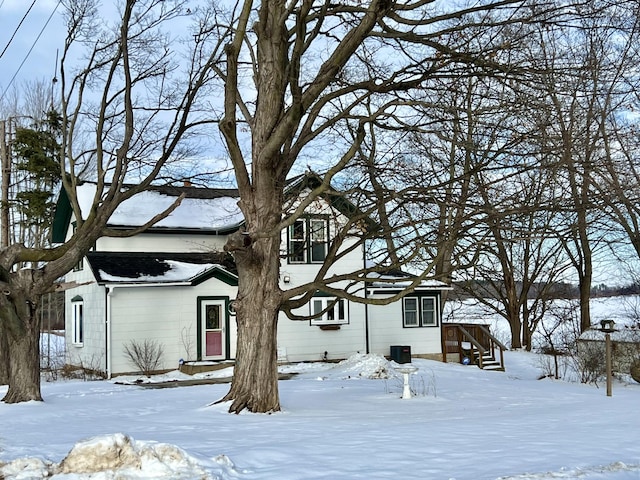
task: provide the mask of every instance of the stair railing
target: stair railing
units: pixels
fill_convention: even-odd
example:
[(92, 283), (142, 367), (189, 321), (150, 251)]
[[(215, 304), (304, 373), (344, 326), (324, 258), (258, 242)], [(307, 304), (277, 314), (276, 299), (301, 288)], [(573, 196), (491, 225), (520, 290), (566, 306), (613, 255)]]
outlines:
[(505, 345), (501, 342), (492, 334), (490, 332), (485, 326), (481, 325), (476, 325), (490, 340), (491, 346), (490, 346), (492, 353), (496, 347), (496, 345), (499, 349), (500, 353), (500, 366), (504, 371), (504, 351), (508, 349)]
[[(479, 368), (483, 369), (483, 356), (486, 350), (477, 340), (476, 338), (461, 325), (457, 325), (457, 328), (462, 334), (478, 351), (478, 359), (479, 365), (478, 363)], [(462, 345), (459, 339), (459, 351), (462, 352)]]

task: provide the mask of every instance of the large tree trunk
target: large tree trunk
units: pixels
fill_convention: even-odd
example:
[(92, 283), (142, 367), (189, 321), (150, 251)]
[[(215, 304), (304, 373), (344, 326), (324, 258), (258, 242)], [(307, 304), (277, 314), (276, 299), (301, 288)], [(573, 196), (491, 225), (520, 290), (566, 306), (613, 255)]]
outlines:
[(2, 321), (0, 321), (0, 385), (7, 385), (9, 377), (9, 361), (8, 348), (7, 337), (5, 329), (1, 328)]
[(508, 322), (510, 326), (511, 336), (511, 349), (517, 349), (522, 348), (522, 343), (521, 339), (522, 333), (522, 323), (520, 317), (519, 307), (517, 302), (512, 297), (508, 301), (507, 309), (506, 313), (508, 317)]
[(39, 345), (41, 321), (37, 308), (37, 297), (32, 292), (37, 289), (38, 282), (32, 269), (23, 269), (12, 274), (10, 278), (0, 270), (0, 275), (3, 279), (0, 295), (0, 328), (6, 338), (8, 361), (8, 392), (2, 400), (6, 403), (15, 403), (31, 401), (42, 401), (40, 386), (40, 367), (39, 363), (40, 349)]
[(277, 358), (277, 329), (278, 307), (273, 305), (277, 302), (277, 295), (260, 287), (261, 279), (257, 276), (251, 283), (252, 298), (243, 299), (237, 313), (238, 332), (236, 361), (231, 389), (222, 401), (233, 400), (228, 412), (237, 414), (245, 408), (252, 412), (272, 412), (280, 410), (278, 389)]
[(17, 338), (8, 338), (9, 366), (8, 391), (2, 401), (6, 403), (16, 403), (30, 401), (42, 401), (40, 386), (40, 372), (39, 361), (40, 355), (39, 348), (39, 328), (35, 329), (29, 328), (25, 334)]
[(29, 300), (29, 296), (25, 294), (19, 287), (14, 286), (9, 295), (3, 295), (0, 299), (0, 328), (5, 332), (8, 360), (8, 392), (2, 400), (6, 403), (16, 403), (30, 401), (42, 401), (40, 386), (40, 368), (39, 364), (40, 350), (40, 321), (35, 302)]
[(587, 264), (587, 256), (585, 256), (585, 269), (584, 273), (581, 277), (579, 285), (580, 299), (580, 332), (583, 332), (587, 330), (591, 327), (590, 306), (590, 297), (592, 276), (590, 262), (590, 257), (588, 267)]
[(578, 211), (579, 244), (581, 249), (582, 263), (582, 270), (579, 274), (580, 308), (580, 331), (583, 332), (591, 328), (590, 306), (591, 284), (593, 277), (592, 251), (588, 231), (589, 223), (586, 210), (589, 200), (589, 177), (590, 173), (586, 172), (583, 181), (581, 203), (581, 207)]
[(232, 400), (229, 413), (238, 413), (244, 409), (259, 413), (280, 411), (278, 388), (277, 355), (277, 323), (281, 300), (281, 291), (279, 287), (280, 255), (280, 234), (273, 232), (272, 228), (280, 219), (280, 212), (278, 208), (278, 213), (272, 212), (271, 216), (272, 220), (264, 222), (270, 215), (259, 216), (261, 221), (247, 222), (247, 226), (260, 224), (258, 231), (272, 231), (271, 235), (264, 237), (253, 236), (249, 233), (238, 232), (230, 237), (225, 248), (234, 254), (239, 276), (238, 293), (235, 305), (238, 331), (236, 361), (232, 384), (229, 392), (220, 402)]
[(527, 300), (526, 295), (522, 303), (522, 343), (525, 348), (527, 352), (532, 350), (532, 327), (530, 319), (530, 313), (528, 304)]

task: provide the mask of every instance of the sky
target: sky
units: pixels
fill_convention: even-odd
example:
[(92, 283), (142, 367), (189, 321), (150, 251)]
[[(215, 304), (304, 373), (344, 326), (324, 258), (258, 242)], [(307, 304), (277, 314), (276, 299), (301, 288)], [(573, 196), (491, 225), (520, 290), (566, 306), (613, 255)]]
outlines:
[[(7, 480), (108, 480), (167, 479), (190, 480), (334, 480), (355, 479), (378, 480), (398, 479), (409, 480), (640, 480), (640, 385), (622, 373), (615, 378), (612, 397), (607, 397), (602, 381), (597, 385), (542, 378), (543, 358), (535, 353), (507, 351), (505, 356), (506, 372), (484, 371), (474, 366), (417, 359), (411, 360), (417, 371), (408, 377), (412, 398), (402, 398), (403, 380), (397, 365), (380, 356), (357, 354), (338, 364), (318, 362), (280, 366), (282, 373), (297, 373), (291, 379), (279, 381), (282, 412), (270, 414), (227, 414), (229, 404), (214, 404), (229, 390), (228, 382), (179, 387), (178, 380), (230, 377), (231, 367), (209, 374), (190, 377), (177, 371), (152, 378), (129, 376), (106, 381), (59, 380), (42, 383), (43, 402), (9, 405), (0, 403), (0, 478)], [(624, 304), (598, 301), (598, 315), (623, 315)], [(157, 388), (163, 380), (176, 388)], [(8, 387), (0, 386), (0, 397)]]
[[(55, 60), (62, 52), (66, 31), (63, 19), (63, 6), (60, 0), (0, 0), (0, 107), (4, 98), (13, 88), (22, 89), (26, 82), (41, 81), (49, 83), (56, 75), (58, 68)], [(595, 277), (593, 283), (605, 283), (611, 286), (629, 284), (632, 280), (623, 264), (612, 262), (608, 254), (601, 258), (596, 259)], [(215, 158), (224, 158), (225, 152), (218, 144), (218, 137), (211, 137), (215, 140), (209, 144), (210, 151), (216, 151)], [(228, 167), (225, 161), (223, 167), (216, 160), (210, 169), (214, 171)], [(297, 167), (304, 170), (306, 162), (300, 162)]]
[(65, 29), (61, 13), (63, 9), (60, 0), (0, 0), (0, 52), (4, 52), (0, 58), (0, 96), (4, 93), (6, 89), (15, 86), (19, 88), (25, 81), (43, 80), (50, 81), (56, 73), (56, 55), (62, 52), (65, 34)]

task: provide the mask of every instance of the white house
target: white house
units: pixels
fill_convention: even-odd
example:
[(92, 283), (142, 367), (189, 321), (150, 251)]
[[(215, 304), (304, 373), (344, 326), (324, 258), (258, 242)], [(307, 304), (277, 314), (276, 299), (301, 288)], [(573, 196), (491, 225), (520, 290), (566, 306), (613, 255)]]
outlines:
[[(186, 195), (180, 206), (167, 217), (145, 232), (129, 238), (104, 237), (99, 239), (92, 250), (65, 280), (80, 285), (65, 292), (67, 359), (69, 364), (104, 372), (108, 377), (138, 370), (124, 354), (125, 346), (150, 339), (163, 347), (159, 370), (176, 369), (181, 362), (234, 360), (236, 351), (236, 327), (232, 305), (238, 288), (233, 259), (222, 248), (229, 234), (241, 227), (243, 219), (237, 205), (237, 190), (158, 186), (121, 204), (109, 221), (110, 228), (129, 229), (141, 225), (173, 203), (179, 194)], [(449, 288), (441, 282), (424, 282), (409, 296), (386, 306), (375, 306), (341, 299), (320, 318), (294, 322), (282, 314), (278, 326), (279, 360), (292, 362), (345, 358), (357, 352), (396, 356), (410, 348), (411, 354), (441, 358), (441, 291)], [(312, 279), (323, 262), (338, 224), (354, 211), (353, 206), (333, 195), (316, 200), (282, 236), (281, 288), (286, 289), (304, 284)], [(68, 199), (63, 192), (58, 200), (53, 230), (53, 242), (61, 242), (73, 234), (74, 220)], [(361, 247), (347, 253), (331, 267), (329, 274), (349, 273), (364, 268), (364, 253)], [(400, 286), (381, 280), (361, 289), (362, 295), (377, 298), (392, 295)], [(312, 300), (298, 312), (309, 315), (323, 310), (336, 299), (317, 291)], [(87, 183), (80, 187), (78, 199), (86, 212), (95, 191), (95, 184)], [(290, 191), (303, 192), (312, 177), (304, 176), (290, 183)]]

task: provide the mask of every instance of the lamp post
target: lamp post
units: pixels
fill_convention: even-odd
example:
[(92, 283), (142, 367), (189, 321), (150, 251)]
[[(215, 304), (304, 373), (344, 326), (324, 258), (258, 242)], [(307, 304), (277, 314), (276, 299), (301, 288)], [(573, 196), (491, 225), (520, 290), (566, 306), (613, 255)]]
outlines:
[(612, 320), (601, 320), (600, 324), (601, 326), (600, 330), (605, 333), (605, 347), (606, 369), (606, 396), (612, 396), (612, 357), (611, 338), (610, 334), (615, 331), (615, 322)]

